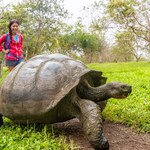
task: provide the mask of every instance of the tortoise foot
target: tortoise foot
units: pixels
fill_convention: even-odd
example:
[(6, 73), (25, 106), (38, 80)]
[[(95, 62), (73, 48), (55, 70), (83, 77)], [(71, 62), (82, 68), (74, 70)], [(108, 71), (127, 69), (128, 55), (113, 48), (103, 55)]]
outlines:
[(107, 142), (100, 148), (99, 149), (96, 145), (96, 148), (93, 144), (94, 149), (97, 150), (109, 150), (109, 143)]

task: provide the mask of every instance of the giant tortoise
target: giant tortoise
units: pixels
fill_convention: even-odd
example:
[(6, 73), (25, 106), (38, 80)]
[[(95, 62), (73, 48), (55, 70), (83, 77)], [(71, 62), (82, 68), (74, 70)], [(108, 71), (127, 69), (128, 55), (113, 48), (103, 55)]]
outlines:
[(50, 55), (38, 55), (16, 66), (14, 70), (6, 77), (2, 85), (0, 93), (0, 120), (1, 126), (3, 123), (2, 116), (5, 116), (11, 119), (17, 123), (41, 123), (48, 124), (66, 121), (75, 117), (79, 119), (83, 127), (84, 132), (94, 149), (99, 150), (109, 150), (109, 144), (103, 133), (101, 111), (102, 113), (101, 102), (107, 101), (110, 98), (124, 98), (128, 96), (131, 92), (131, 85), (125, 84), (118, 82), (114, 82), (106, 83), (107, 78), (102, 76), (102, 72), (98, 71), (92, 70), (87, 67), (81, 61), (75, 60), (67, 56), (60, 54), (52, 54)]

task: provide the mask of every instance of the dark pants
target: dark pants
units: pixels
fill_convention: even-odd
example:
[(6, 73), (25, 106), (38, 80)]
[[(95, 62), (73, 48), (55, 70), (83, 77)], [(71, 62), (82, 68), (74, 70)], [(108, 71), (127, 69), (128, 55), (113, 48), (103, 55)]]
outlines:
[(16, 66), (25, 60), (23, 59), (25, 58), (21, 58), (18, 60), (7, 60), (6, 58), (6, 66), (10, 67), (11, 66), (15, 67)]
[(3, 117), (2, 119), (3, 115), (1, 113), (0, 116), (0, 126), (3, 125)]

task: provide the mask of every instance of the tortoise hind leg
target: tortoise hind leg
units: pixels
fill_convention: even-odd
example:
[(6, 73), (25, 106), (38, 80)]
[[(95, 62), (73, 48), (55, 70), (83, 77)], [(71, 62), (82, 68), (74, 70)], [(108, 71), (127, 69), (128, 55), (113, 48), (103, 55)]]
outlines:
[(95, 149), (96, 150), (109, 150), (109, 144), (107, 140), (104, 135), (102, 126), (101, 111), (98, 105), (92, 101), (81, 99), (79, 99), (77, 104), (80, 110), (80, 113), (78, 117), (82, 124), (83, 128), (84, 131), (87, 136), (88, 139), (91, 144)]
[(3, 125), (3, 117), (2, 119), (3, 115), (1, 113), (0, 116), (0, 126)]

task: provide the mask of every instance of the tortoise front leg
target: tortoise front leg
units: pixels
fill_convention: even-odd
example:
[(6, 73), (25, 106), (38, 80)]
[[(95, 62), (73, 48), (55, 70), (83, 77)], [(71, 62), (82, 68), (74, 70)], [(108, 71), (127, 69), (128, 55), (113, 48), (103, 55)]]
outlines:
[(0, 126), (3, 125), (3, 117), (2, 119), (3, 115), (1, 113), (0, 116)]
[(79, 99), (78, 102), (78, 106), (80, 110), (80, 113), (78, 117), (82, 124), (83, 128), (84, 131), (87, 136), (88, 139), (91, 144), (95, 149), (96, 150), (109, 150), (109, 144), (107, 140), (104, 135), (102, 126), (102, 122), (101, 111), (98, 105), (92, 101), (81, 99)]

